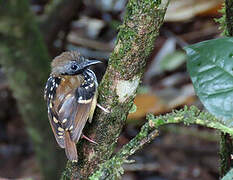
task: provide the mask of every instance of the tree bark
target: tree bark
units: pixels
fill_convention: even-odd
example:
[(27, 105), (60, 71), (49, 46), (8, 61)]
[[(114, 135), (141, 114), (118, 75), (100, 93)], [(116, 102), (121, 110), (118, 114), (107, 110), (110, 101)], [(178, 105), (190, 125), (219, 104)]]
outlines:
[(9, 82), (10, 86), (17, 101), (19, 109), (27, 126), (27, 130), (33, 142), (37, 159), (45, 179), (58, 179), (59, 172), (63, 167), (65, 160), (63, 151), (57, 149), (59, 149), (55, 141), (48, 123), (46, 105), (43, 99), (43, 89), (49, 74), (49, 58), (48, 53), (39, 31), (32, 13), (30, 12), (28, 0), (2, 0), (0, 8), (0, 53), (1, 55), (0, 62), (3, 66)]
[[(232, 167), (233, 169), (233, 157), (232, 159), (233, 153), (233, 141), (232, 137), (228, 134), (223, 133), (221, 134), (220, 149), (220, 176), (223, 177)], [(233, 36), (233, 0), (225, 0), (225, 25), (226, 23), (225, 35), (229, 36)]]
[(220, 176), (223, 177), (231, 168), (232, 170), (233, 164), (232, 156), (233, 154), (233, 142), (232, 138), (229, 134), (221, 133), (220, 150), (220, 154), (219, 152), (220, 158)]
[(108, 67), (103, 79), (99, 87), (99, 97), (98, 102), (110, 111), (108, 114), (97, 108), (93, 122), (84, 133), (96, 141), (98, 145), (91, 144), (82, 139), (78, 146), (79, 154), (79, 159), (78, 163), (74, 163), (68, 162), (67, 167), (63, 175), (63, 179), (86, 179), (97, 169), (99, 164), (102, 163), (110, 158), (114, 150), (118, 138), (126, 119), (128, 112), (133, 104), (133, 100), (136, 94), (136, 90), (141, 80), (147, 60), (154, 47), (155, 40), (159, 33), (159, 29), (163, 22), (168, 0), (159, 1), (149, 0), (129, 0), (126, 10), (124, 21), (120, 28), (117, 39), (116, 45), (114, 50), (110, 57)]
[(225, 0), (226, 16), (226, 21), (227, 29), (229, 36), (233, 36), (233, 0)]

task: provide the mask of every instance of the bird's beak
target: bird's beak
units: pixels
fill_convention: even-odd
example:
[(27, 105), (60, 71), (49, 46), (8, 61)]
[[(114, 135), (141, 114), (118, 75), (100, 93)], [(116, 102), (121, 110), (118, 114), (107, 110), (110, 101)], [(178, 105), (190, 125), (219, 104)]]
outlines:
[(83, 66), (84, 68), (95, 64), (102, 63), (101, 61), (97, 60), (86, 60), (83, 62)]

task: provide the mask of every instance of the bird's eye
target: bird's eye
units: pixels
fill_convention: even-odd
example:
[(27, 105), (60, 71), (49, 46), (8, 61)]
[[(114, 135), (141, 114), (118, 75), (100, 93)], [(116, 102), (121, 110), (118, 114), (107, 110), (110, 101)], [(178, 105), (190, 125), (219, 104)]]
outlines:
[(78, 66), (76, 65), (72, 65), (71, 68), (73, 70), (77, 70)]

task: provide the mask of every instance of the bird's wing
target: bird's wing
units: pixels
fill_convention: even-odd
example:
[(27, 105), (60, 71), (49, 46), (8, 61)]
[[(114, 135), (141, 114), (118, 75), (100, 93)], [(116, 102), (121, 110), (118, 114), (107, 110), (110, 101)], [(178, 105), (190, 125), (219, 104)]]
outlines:
[(60, 107), (58, 116), (63, 125), (64, 130), (69, 130), (71, 135), (71, 139), (77, 143), (82, 133), (82, 131), (86, 123), (89, 116), (92, 105), (92, 104), (94, 97), (95, 89), (87, 89), (84, 87), (78, 87), (74, 95), (67, 95), (65, 99), (66, 99), (62, 104), (62, 106)]
[(65, 131), (61, 128), (60, 128), (61, 126), (58, 120), (58, 118), (56, 118), (57, 114), (52, 110), (51, 109), (48, 113), (49, 121), (53, 132), (56, 140), (59, 145), (61, 148), (65, 148), (65, 144), (63, 136), (64, 132)]
[[(56, 104), (59, 121), (62, 125), (62, 127), (65, 131), (69, 131), (71, 136), (71, 140), (72, 140), (77, 143), (82, 133), (83, 129), (90, 114), (91, 109), (93, 109), (93, 102), (94, 102), (97, 85), (95, 77), (90, 79), (87, 75), (87, 77), (78, 83), (73, 84), (77, 87), (72, 87), (68, 84), (66, 82), (66, 86), (64, 86), (65, 89), (69, 85), (72, 90), (71, 92), (66, 94), (64, 98), (60, 102), (59, 98), (55, 98), (59, 101)], [(57, 94), (59, 94), (60, 90), (59, 91), (58, 89)], [(64, 90), (60, 91), (64, 93)]]
[[(62, 130), (64, 130), (64, 135), (63, 140), (65, 144), (65, 151), (67, 156), (69, 160), (73, 161), (78, 159), (77, 154), (76, 143), (79, 140), (82, 133), (84, 127), (89, 116), (90, 111), (92, 104), (92, 96), (91, 99), (87, 102), (79, 102), (75, 94), (67, 94), (64, 99), (58, 107), (59, 107), (58, 111), (59, 123), (62, 127)], [(78, 91), (81, 87), (80, 87), (76, 90)]]
[(45, 90), (44, 93), (44, 97), (46, 101), (47, 99), (48, 115), (50, 124), (53, 132), (55, 136), (55, 138), (60, 147), (63, 148), (65, 147), (63, 135), (64, 132), (62, 132), (61, 125), (58, 119), (59, 119), (58, 115), (54, 107), (54, 99), (56, 94), (56, 90), (61, 81), (61, 79), (59, 78), (50, 76), (46, 84)]
[(81, 104), (77, 102), (75, 95), (69, 95), (65, 98), (67, 99), (62, 103), (60, 108), (58, 112), (59, 120), (60, 124), (61, 122), (62, 127), (65, 131), (69, 131), (71, 135), (71, 139), (76, 142), (77, 142), (79, 138), (77, 139), (73, 138), (73, 134), (76, 134), (76, 132), (80, 132), (80, 136), (88, 118), (88, 115), (90, 110), (89, 105), (90, 107), (91, 102), (87, 104)]

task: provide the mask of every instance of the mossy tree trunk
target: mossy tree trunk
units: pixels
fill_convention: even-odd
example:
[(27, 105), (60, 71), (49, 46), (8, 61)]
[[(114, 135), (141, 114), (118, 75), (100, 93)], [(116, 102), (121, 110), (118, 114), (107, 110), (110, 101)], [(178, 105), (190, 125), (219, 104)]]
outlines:
[(220, 176), (223, 177), (229, 170), (233, 168), (233, 162), (232, 158), (233, 150), (233, 142), (232, 137), (228, 134), (223, 133), (221, 134), (220, 149)]
[(45, 103), (43, 99), (43, 88), (49, 74), (49, 58), (47, 50), (33, 16), (29, 8), (28, 0), (0, 0), (0, 15), (0, 56), (1, 54), (0, 62), (3, 66), (13, 93), (17, 100), (20, 111), (26, 123), (28, 132), (33, 142), (37, 158), (41, 169), (45, 179), (58, 179), (59, 171), (63, 168), (65, 160), (63, 151), (60, 151), (56, 144), (48, 123), (47, 112)]
[(77, 164), (75, 163), (68, 162), (67, 167), (63, 175), (63, 179), (86, 179), (97, 169), (99, 164), (102, 163), (110, 158), (114, 150), (118, 138), (126, 119), (128, 112), (133, 104), (133, 100), (136, 94), (136, 90), (141, 80), (147, 60), (154, 47), (155, 40), (159, 33), (159, 29), (162, 24), (168, 2), (167, 0), (160, 1), (148, 0), (129, 0), (126, 10), (124, 21), (120, 28), (117, 39), (116, 46), (110, 57), (108, 67), (103, 79), (99, 87), (99, 97), (98, 102), (110, 111), (109, 115), (97, 108), (93, 122), (86, 130), (88, 136), (96, 141), (99, 145), (92, 144), (83, 140), (78, 144), (79, 156), (79, 160)]
[[(228, 134), (223, 133), (221, 134), (220, 151), (220, 176), (223, 177), (232, 167), (233, 169), (233, 161), (232, 157), (233, 153), (233, 141), (232, 137)], [(233, 0), (225, 0), (225, 17), (224, 22), (226, 25), (225, 34), (228, 36), (233, 36)]]

